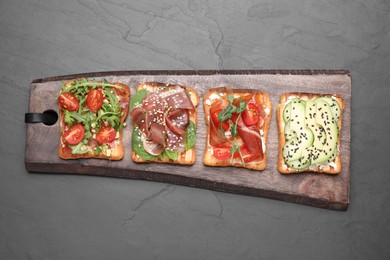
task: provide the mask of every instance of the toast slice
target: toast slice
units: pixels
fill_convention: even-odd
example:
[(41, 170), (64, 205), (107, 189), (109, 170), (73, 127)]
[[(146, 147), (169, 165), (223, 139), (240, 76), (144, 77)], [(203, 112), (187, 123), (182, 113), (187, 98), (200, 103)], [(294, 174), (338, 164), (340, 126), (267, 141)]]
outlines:
[[(127, 116), (128, 112), (130, 96), (130, 90), (127, 85), (120, 83), (110, 83), (106, 81), (100, 82), (83, 78), (75, 79), (64, 82), (59, 97), (60, 138), (60, 143), (58, 149), (59, 158), (66, 159), (95, 158), (99, 159), (120, 160), (124, 157), (124, 151), (122, 139), (123, 133), (124, 122)], [(64, 135), (71, 127), (80, 123), (84, 128), (85, 134), (83, 140), (77, 144), (69, 144)], [(101, 107), (95, 111), (90, 110), (87, 104), (88, 92), (94, 89), (99, 89), (103, 95), (103, 102)], [(70, 111), (64, 108), (60, 101), (60, 96), (65, 92), (70, 93), (76, 97), (79, 103), (79, 109), (76, 111)], [(115, 136), (114, 140), (108, 143), (98, 143), (97, 138), (101, 141), (98, 136), (100, 129), (106, 126), (106, 129), (110, 129), (112, 123), (115, 131)], [(114, 109), (115, 107), (117, 111), (112, 111), (110, 119), (107, 119), (104, 115), (99, 117), (100, 113), (110, 113), (104, 109)], [(110, 95), (105, 95), (106, 91), (110, 91)], [(111, 118), (114, 122), (109, 122)]]
[[(272, 106), (269, 95), (268, 93), (250, 89), (233, 89), (226, 87), (222, 87), (218, 88), (213, 88), (204, 96), (203, 103), (205, 114), (205, 119), (207, 126), (206, 148), (204, 154), (203, 163), (208, 166), (229, 166), (242, 167), (254, 170), (265, 170), (267, 163), (267, 140), (271, 116)], [(235, 142), (230, 140), (230, 144), (223, 141), (226, 136), (231, 140), (232, 133), (231, 132), (232, 128), (225, 127), (224, 132), (225, 137), (219, 138), (214, 138), (213, 133), (218, 132), (212, 129), (216, 129), (210, 110), (215, 110), (216, 102), (221, 102), (218, 100), (222, 99), (226, 100), (229, 95), (233, 95), (234, 100), (246, 99), (250, 98), (257, 106), (261, 115), (259, 122), (251, 126), (251, 127), (258, 136), (253, 139), (254, 140), (258, 138), (261, 143), (261, 151), (264, 156), (259, 156), (253, 160), (248, 158), (245, 154), (244, 150), (241, 151), (242, 157), (236, 152), (234, 156), (225, 153), (227, 152), (232, 153), (231, 148)], [(213, 148), (219, 149), (219, 142), (226, 146), (224, 152), (227, 158), (223, 156), (218, 159), (213, 153), (218, 151)], [(237, 146), (242, 147), (246, 146), (240, 136), (239, 134), (236, 138)], [(246, 158), (243, 164), (243, 157), (246, 157)], [(232, 123), (236, 120), (231, 120)], [(222, 124), (226, 124), (227, 121)]]
[[(151, 162), (162, 163), (178, 164), (185, 165), (191, 165), (195, 163), (196, 157), (196, 152), (193, 144), (189, 149), (185, 149), (185, 150), (177, 153), (177, 158), (161, 154), (156, 156), (149, 156), (146, 153), (146, 158), (137, 154), (138, 148), (134, 146), (138, 145), (139, 149), (143, 144), (135, 142), (136, 135), (136, 131), (137, 123), (133, 119), (133, 127), (132, 160), (137, 163), (147, 163)], [(196, 90), (188, 86), (181, 86), (172, 84), (168, 84), (156, 82), (141, 82), (136, 88), (136, 94), (140, 91), (145, 90), (150, 93), (154, 93), (165, 92), (179, 88), (181, 88), (185, 90), (194, 109), (188, 109), (188, 119), (193, 123), (191, 127), (195, 128), (193, 134), (193, 142), (195, 141), (196, 131), (197, 121), (198, 123), (197, 107), (199, 103), (199, 96)], [(132, 106), (136, 102), (132, 99)], [(136, 105), (140, 106), (140, 101)], [(187, 126), (186, 131), (187, 131), (189, 126)], [(131, 112), (135, 111), (133, 109)], [(186, 133), (187, 138), (188, 133)]]
[[(312, 172), (332, 174), (339, 174), (341, 170), (340, 139), (342, 128), (342, 112), (345, 106), (343, 100), (340, 95), (304, 93), (295, 93), (285, 93), (280, 98), (280, 102), (277, 108), (278, 140), (279, 140), (278, 171), (284, 174), (288, 174), (302, 172)], [(305, 151), (297, 161), (293, 162), (287, 162), (286, 159), (295, 158), (295, 154), (287, 152), (297, 132), (290, 128), (298, 129), (291, 126), (292, 117), (298, 117), (304, 120), (299, 120), (293, 124), (304, 126), (303, 131), (310, 130), (308, 134), (312, 133), (313, 140), (307, 143)], [(288, 111), (288, 105), (292, 106), (293, 101), (299, 102), (301, 99), (305, 111), (304, 118), (299, 116), (299, 112), (294, 112)], [(331, 130), (331, 126), (322, 127), (320, 116), (317, 120), (317, 114), (322, 117), (324, 112), (327, 117), (325, 124), (330, 123), (333, 125), (333, 129), (338, 129), (337, 136), (337, 143), (331, 141), (334, 134)], [(331, 148), (325, 152), (326, 149), (331, 142), (337, 147), (331, 151)], [(321, 106), (330, 107), (331, 113), (326, 112), (327, 108), (321, 111), (321, 107)], [(309, 158), (309, 162), (302, 158)], [(330, 157), (324, 161), (323, 160), (330, 155)], [(321, 160), (320, 155), (325, 157)], [(317, 150), (317, 144), (319, 144), (318, 148), (322, 148)], [(313, 162), (323, 161), (319, 163), (313, 163)], [(303, 130), (300, 127), (298, 132)], [(299, 105), (294, 105), (298, 109)], [(290, 113), (296, 113), (294, 116)], [(318, 100), (322, 100), (319, 104)], [(317, 103), (315, 106), (313, 103)]]

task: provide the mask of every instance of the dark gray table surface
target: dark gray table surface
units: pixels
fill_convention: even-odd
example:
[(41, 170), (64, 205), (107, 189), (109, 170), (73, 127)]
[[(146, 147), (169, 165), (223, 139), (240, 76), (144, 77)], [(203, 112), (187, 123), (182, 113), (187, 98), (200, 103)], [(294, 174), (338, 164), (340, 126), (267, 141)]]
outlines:
[[(390, 255), (390, 141), (388, 134), (390, 123), (390, 2), (386, 0), (370, 1), (302, 1), (210, 1), (200, 0), (178, 1), (135, 1), (115, 0), (97, 1), (1, 0), (0, 5), (0, 94), (1, 136), (0, 155), (1, 164), (0, 183), (0, 259), (359, 259), (388, 259)], [(350, 69), (352, 77), (351, 178), (350, 206), (346, 212), (338, 212), (262, 198), (244, 196), (154, 182), (87, 176), (27, 173), (24, 164), (25, 134), (24, 114), (28, 107), (30, 81), (37, 78), (93, 71), (138, 70), (167, 70), (172, 69)]]

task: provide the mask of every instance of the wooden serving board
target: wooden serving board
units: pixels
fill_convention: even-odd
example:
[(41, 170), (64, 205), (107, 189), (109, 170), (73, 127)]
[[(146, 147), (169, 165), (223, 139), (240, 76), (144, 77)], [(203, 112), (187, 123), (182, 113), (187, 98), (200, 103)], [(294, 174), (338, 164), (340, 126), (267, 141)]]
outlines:
[[(268, 138), (268, 161), (266, 171), (256, 171), (232, 167), (209, 167), (203, 165), (202, 160), (206, 137), (206, 127), (202, 102), (198, 107), (198, 122), (196, 148), (197, 154), (196, 163), (192, 166), (171, 165), (154, 163), (142, 164), (136, 164), (131, 159), (131, 141), (132, 125), (129, 115), (126, 121), (128, 126), (124, 128), (124, 139), (125, 155), (122, 161), (113, 161), (94, 159), (63, 160), (58, 157), (57, 152), (59, 141), (59, 121), (50, 127), (41, 123), (27, 124), (27, 132), (25, 162), (28, 171), (35, 172), (61, 173), (95, 175), (157, 181), (247, 195), (271, 198), (318, 207), (339, 210), (346, 210), (349, 204), (350, 176), (351, 77), (349, 71), (341, 70), (324, 71), (300, 70), (278, 70), (252, 71), (136, 71), (102, 72), (63, 76), (35, 80), (31, 83), (29, 111), (38, 113), (51, 109), (58, 112), (57, 98), (61, 85), (61, 81), (81, 77), (86, 77), (99, 80), (104, 78), (111, 82), (120, 82), (130, 86), (132, 95), (134, 94), (136, 85), (140, 82), (152, 81), (187, 85), (196, 89), (202, 98), (209, 88), (229, 85), (235, 88), (249, 88), (269, 92), (273, 106), (271, 123)], [(280, 96), (284, 92), (304, 92), (328, 94), (340, 93), (345, 103), (341, 141), (342, 172), (336, 176), (314, 173), (304, 173), (288, 175), (281, 175), (277, 169), (278, 147), (278, 136), (275, 115)]]

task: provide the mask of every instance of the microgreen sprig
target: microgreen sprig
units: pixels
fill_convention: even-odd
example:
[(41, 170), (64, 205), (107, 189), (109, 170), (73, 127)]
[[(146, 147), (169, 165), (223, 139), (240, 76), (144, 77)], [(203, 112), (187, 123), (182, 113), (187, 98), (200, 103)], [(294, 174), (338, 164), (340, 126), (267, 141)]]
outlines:
[[(220, 129), (223, 130), (222, 125), (222, 123), (228, 120), (229, 120), (230, 129), (232, 137), (234, 138), (233, 143), (233, 145), (230, 152), (232, 154), (231, 159), (231, 164), (233, 163), (234, 157), (235, 152), (238, 152), (240, 156), (243, 166), (245, 166), (245, 162), (240, 147), (237, 142), (238, 131), (237, 130), (238, 126), (238, 122), (241, 116), (241, 113), (245, 110), (247, 106), (245, 101), (241, 99), (237, 107), (233, 104), (234, 100), (234, 96), (230, 93), (227, 97), (228, 101), (229, 101), (229, 105), (218, 114), (218, 119), (220, 123)], [(233, 113), (237, 113), (238, 115), (234, 123), (231, 119)]]

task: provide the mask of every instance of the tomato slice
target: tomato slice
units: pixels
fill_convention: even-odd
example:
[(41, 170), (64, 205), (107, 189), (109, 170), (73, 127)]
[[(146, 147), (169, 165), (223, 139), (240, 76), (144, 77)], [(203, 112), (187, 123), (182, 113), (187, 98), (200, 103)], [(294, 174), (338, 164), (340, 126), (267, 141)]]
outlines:
[(214, 147), (213, 149), (213, 153), (215, 157), (219, 160), (225, 160), (231, 158), (231, 156), (232, 156), (230, 152), (231, 148), (227, 147)]
[(116, 136), (116, 130), (113, 128), (109, 126), (102, 126), (96, 135), (96, 140), (100, 143), (108, 143), (113, 142)]
[(61, 108), (71, 111), (77, 111), (79, 108), (79, 102), (77, 98), (74, 94), (67, 92), (63, 92), (58, 98), (58, 102)]
[[(217, 110), (213, 113), (211, 115), (211, 120), (212, 120), (214, 125), (219, 128), (220, 124), (220, 122), (218, 118), (219, 113), (223, 110), (222, 109), (218, 109), (220, 110)], [(225, 122), (222, 122), (222, 128), (226, 131), (228, 131), (230, 127), (230, 125), (227, 121), (223, 121)]]
[(260, 114), (258, 106), (254, 103), (248, 103), (247, 107), (242, 113), (242, 117), (244, 121), (245, 125), (250, 126), (254, 125), (259, 122), (260, 118), (259, 119), (259, 114)]
[(96, 111), (102, 106), (104, 97), (102, 91), (99, 89), (92, 89), (94, 90), (90, 90), (87, 96), (87, 98), (86, 100), (88, 108), (92, 111)]
[(76, 124), (68, 129), (68, 130), (64, 132), (64, 138), (68, 144), (73, 145), (75, 145), (79, 143), (83, 140), (85, 133), (85, 132), (84, 128), (82, 124)]

